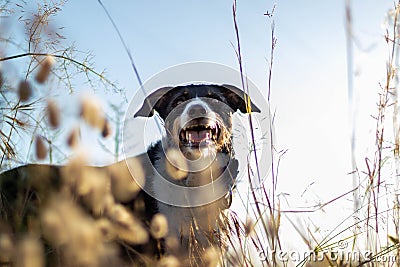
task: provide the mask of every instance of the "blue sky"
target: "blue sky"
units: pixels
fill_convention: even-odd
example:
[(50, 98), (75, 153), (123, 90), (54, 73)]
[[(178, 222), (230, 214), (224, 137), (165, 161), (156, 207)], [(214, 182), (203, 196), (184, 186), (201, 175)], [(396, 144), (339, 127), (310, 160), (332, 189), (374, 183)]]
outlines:
[[(275, 129), (278, 149), (289, 149), (281, 163), (279, 186), (280, 191), (290, 194), (289, 202), (295, 206), (327, 201), (351, 189), (351, 171), (348, 110), (345, 23), (345, 1), (330, 0), (324, 1), (237, 1), (238, 20), (245, 71), (263, 93), (267, 92), (268, 64), (271, 42), (271, 19), (263, 15), (276, 4), (274, 18), (277, 43), (273, 68), (271, 109), (276, 111)], [(133, 56), (143, 80), (147, 79), (168, 67), (186, 62), (209, 61), (228, 65), (236, 69), (238, 65), (232, 43), (236, 44), (232, 15), (232, 1), (138, 1), (104, 2), (126, 41)], [(357, 73), (355, 85), (359, 114), (357, 118), (357, 150), (360, 168), (365, 170), (364, 159), (372, 149), (374, 121), (369, 117), (376, 112), (375, 105), (380, 82), (384, 80), (387, 51), (383, 36), (384, 30), (383, 24), (386, 12), (393, 6), (392, 1), (352, 1), (354, 41), (354, 68)], [(98, 68), (106, 68), (110, 76), (127, 89), (129, 97), (137, 90), (138, 84), (130, 67), (130, 63), (116, 34), (97, 1), (69, 1), (58, 19), (65, 28), (65, 35), (76, 42), (80, 49), (93, 51)], [(343, 206), (339, 206), (339, 210), (350, 212), (351, 206), (345, 200)], [(337, 205), (331, 210), (338, 210)]]
[[(237, 2), (238, 20), (245, 71), (263, 93), (267, 91), (268, 63), (271, 41), (271, 20), (263, 15), (276, 4), (274, 19), (277, 42), (272, 81), (272, 109), (276, 111), (276, 133), (280, 148), (290, 149), (282, 164), (282, 179), (292, 183), (298, 181), (299, 190), (304, 190), (307, 186), (306, 182), (315, 182), (324, 188), (332, 177), (350, 185), (350, 178), (346, 174), (351, 171), (349, 161), (346, 66), (344, 1), (309, 1), (277, 1)], [(236, 44), (232, 15), (232, 1), (166, 1), (116, 2), (103, 1), (127, 42), (143, 81), (168, 67), (186, 62), (207, 61), (225, 64), (236, 69), (238, 65), (232, 43)], [(75, 41), (79, 50), (90, 50), (96, 55), (95, 62), (99, 69), (106, 68), (110, 77), (127, 89), (129, 97), (137, 90), (138, 84), (130, 67), (130, 63), (116, 34), (97, 1), (69, 1), (56, 21), (65, 27), (64, 33), (67, 38)], [(355, 69), (363, 75), (358, 82), (366, 103), (374, 103), (379, 83), (384, 77), (386, 55), (382, 26), (385, 14), (392, 5), (391, 1), (371, 1), (354, 1), (352, 6), (355, 38), (360, 45), (355, 48)], [(368, 125), (368, 118), (375, 110), (362, 114)]]

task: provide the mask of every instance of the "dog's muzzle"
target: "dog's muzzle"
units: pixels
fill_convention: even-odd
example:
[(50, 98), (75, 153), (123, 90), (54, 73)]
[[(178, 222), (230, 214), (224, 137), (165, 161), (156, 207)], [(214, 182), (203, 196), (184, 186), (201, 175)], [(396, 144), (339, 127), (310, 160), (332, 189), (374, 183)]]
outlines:
[(180, 132), (180, 140), (181, 144), (187, 147), (197, 147), (208, 146), (212, 144), (216, 144), (221, 132), (220, 123), (216, 120), (208, 118), (199, 118), (188, 121), (182, 128)]

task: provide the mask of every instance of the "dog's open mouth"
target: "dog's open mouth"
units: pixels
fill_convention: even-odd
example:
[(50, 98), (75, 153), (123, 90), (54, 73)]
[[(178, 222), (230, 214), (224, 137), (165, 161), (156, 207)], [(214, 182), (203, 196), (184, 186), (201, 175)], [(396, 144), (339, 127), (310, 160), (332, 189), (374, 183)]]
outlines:
[(180, 141), (184, 146), (191, 147), (199, 147), (202, 145), (207, 145), (211, 144), (216, 143), (219, 137), (220, 133), (220, 126), (218, 121), (211, 120), (207, 118), (202, 119), (197, 119), (189, 121), (180, 131)]

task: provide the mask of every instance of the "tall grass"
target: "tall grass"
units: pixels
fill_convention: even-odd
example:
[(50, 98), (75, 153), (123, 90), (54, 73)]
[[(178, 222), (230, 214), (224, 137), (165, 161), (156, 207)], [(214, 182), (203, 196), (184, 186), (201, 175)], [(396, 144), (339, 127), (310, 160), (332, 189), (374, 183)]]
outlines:
[[(271, 144), (270, 151), (263, 153), (270, 153), (272, 157), (271, 166), (265, 166), (265, 162), (260, 164), (259, 160), (258, 151), (260, 152), (254, 132), (254, 124), (250, 108), (249, 112), (248, 121), (252, 142), (249, 154), (247, 167), (248, 171), (247, 176), (247, 181), (249, 188), (248, 194), (243, 197), (247, 212), (246, 219), (241, 221), (235, 217), (232, 223), (243, 231), (232, 231), (232, 235), (228, 238), (235, 240), (234, 237), (238, 239), (240, 243), (239, 246), (232, 246), (235, 251), (236, 258), (240, 254), (239, 261), (242, 266), (263, 265), (274, 266), (279, 265), (275, 256), (269, 257), (271, 251), (277, 251), (282, 249), (279, 236), (280, 216), (279, 200), (276, 194), (276, 186), (278, 175), (275, 156), (277, 155), (279, 165), (280, 158), (285, 151), (277, 152), (274, 146), (273, 133), (273, 119), (270, 120), (270, 133), (261, 133), (265, 135)], [(236, 46), (235, 48), (240, 72), (243, 91), (251, 97), (248, 89), (246, 77), (243, 65), (239, 29), (239, 24), (237, 20), (237, 1), (235, 0), (232, 7), (232, 12), (236, 37)], [(274, 34), (274, 23), (272, 20), (271, 35), (271, 47), (269, 65), (267, 97), (268, 103), (270, 105), (271, 86), (274, 51), (277, 40)], [(265, 182), (261, 183), (262, 180), (260, 168), (271, 168), (271, 185)], [(271, 12), (267, 12), (266, 17), (273, 18), (275, 6)], [(255, 168), (253, 175), (251, 171), (251, 161), (255, 162)], [(253, 182), (253, 178), (260, 183), (259, 189)], [(267, 112), (269, 118), (273, 117), (269, 109)], [(244, 243), (241, 242), (241, 238), (244, 238)], [(246, 100), (250, 103), (250, 99)]]
[[(375, 152), (373, 158), (365, 157), (365, 162), (357, 162), (356, 135), (364, 133), (357, 133), (357, 102), (355, 97), (353, 59), (354, 55), (353, 46), (354, 39), (352, 10), (351, 1), (346, 1), (344, 6), (346, 23), (347, 55), (347, 66), (350, 132), (352, 176), (352, 189), (327, 202), (301, 210), (281, 210), (276, 190), (276, 184), (278, 183), (279, 163), (286, 151), (277, 151), (272, 141), (271, 153), (273, 157), (271, 169), (271, 184), (266, 183), (262, 184), (262, 188), (255, 188), (251, 183), (253, 174), (249, 174), (250, 197), (253, 201), (248, 207), (248, 212), (256, 221), (251, 224), (251, 241), (261, 255), (271, 255), (262, 259), (254, 257), (248, 259), (243, 255), (249, 255), (245, 246), (241, 246), (243, 258), (243, 265), (284, 266), (388, 266), (399, 265), (399, 201), (398, 197), (399, 181), (399, 135), (398, 81), (399, 45), (399, 30), (398, 17), (400, 9), (399, 1), (395, 3), (393, 10), (389, 11), (385, 38), (388, 48), (388, 56), (385, 83), (380, 85), (381, 90), (378, 96), (377, 107), (377, 113), (372, 116), (376, 122), (375, 138)], [(315, 235), (313, 229), (308, 228), (304, 229), (299, 223), (291, 220), (287, 215), (294, 212), (302, 219), (307, 212), (317, 213), (323, 211), (324, 207), (337, 205), (338, 200), (352, 195), (353, 212), (327, 233)], [(285, 259), (278, 257), (277, 252), (286, 249), (287, 240), (281, 240), (280, 233), (287, 230), (287, 224), (283, 230), (280, 224), (283, 217), (288, 221), (303, 241), (309, 251), (294, 261), (287, 254)], [(233, 6), (233, 13), (235, 29), (237, 40), (236, 50), (240, 71), (243, 72), (238, 25), (236, 18), (236, 0)], [(271, 84), (273, 53), (276, 43), (274, 35), (274, 24), (272, 20), (272, 44), (268, 77), (268, 101), (270, 105)], [(243, 229), (250, 229), (247, 224), (242, 222)], [(273, 12), (266, 12), (267, 16), (273, 18)], [(256, 152), (255, 140), (253, 136), (253, 146)], [(256, 164), (256, 174), (260, 164)], [(250, 116), (249, 125), (253, 128)], [(254, 154), (256, 163), (258, 159), (255, 152)], [(243, 82), (244, 92), (247, 84)]]
[[(32, 160), (31, 150), (29, 146), (35, 144), (35, 135), (41, 135), (43, 140), (49, 152), (45, 160), (55, 164), (54, 158), (63, 159), (67, 156), (64, 152), (58, 149), (61, 146), (57, 143), (57, 131), (47, 131), (47, 126), (52, 126), (47, 123), (45, 113), (47, 96), (52, 94), (52, 87), (61, 86), (66, 94), (74, 92), (75, 82), (82, 78), (95, 90), (103, 88), (119, 93), (123, 92), (117, 85), (106, 77), (103, 71), (97, 71), (91, 61), (92, 55), (88, 53), (78, 52), (74, 46), (65, 44), (65, 38), (62, 34), (60, 29), (55, 30), (51, 22), (62, 9), (64, 1), (54, 1), (50, 4), (38, 5), (36, 12), (27, 12), (28, 8), (26, 3), (22, 3), (15, 6), (8, 2), (4, 4), (0, 10), (2, 16), (6, 17), (21, 15), (15, 23), (22, 24), (25, 30), (26, 39), (14, 37), (13, 33), (3, 32), (1, 36), (1, 53), (0, 64), (13, 64), (21, 71), (16, 75), (10, 70), (0, 68), (0, 93), (1, 113), (3, 125), (0, 131), (0, 149), (2, 153), (0, 161), (0, 168), (3, 169), (18, 165)], [(17, 83), (14, 75), (23, 76)], [(10, 50), (14, 54), (8, 54)], [(18, 147), (15, 142), (19, 142)], [(27, 145), (29, 149), (24, 149)]]

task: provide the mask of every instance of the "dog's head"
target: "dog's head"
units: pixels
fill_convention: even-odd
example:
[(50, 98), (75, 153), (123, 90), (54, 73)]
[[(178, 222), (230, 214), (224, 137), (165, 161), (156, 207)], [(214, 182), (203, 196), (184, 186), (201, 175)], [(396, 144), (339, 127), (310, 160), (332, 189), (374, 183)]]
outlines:
[(231, 151), (232, 131), (232, 113), (238, 110), (244, 113), (261, 111), (251, 102), (245, 102), (249, 98), (242, 90), (230, 85), (207, 85), (202, 84), (173, 87), (166, 87), (159, 89), (147, 96), (142, 106), (135, 116), (149, 117), (155, 114), (155, 110), (164, 121), (167, 134), (167, 139), (170, 144), (178, 148), (187, 156), (193, 155), (200, 150), (214, 148), (216, 152), (224, 152), (228, 153)]

